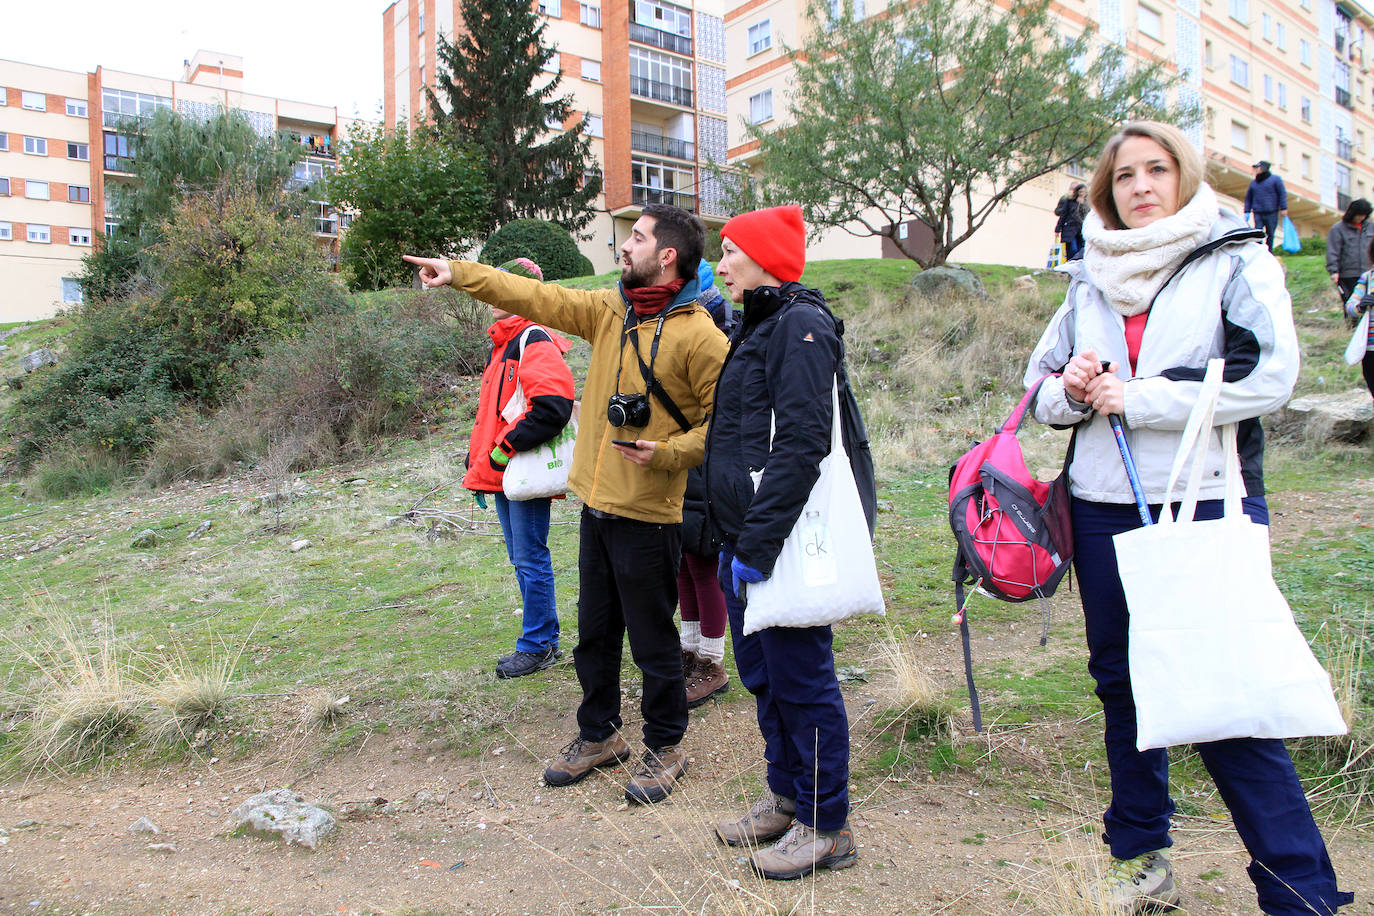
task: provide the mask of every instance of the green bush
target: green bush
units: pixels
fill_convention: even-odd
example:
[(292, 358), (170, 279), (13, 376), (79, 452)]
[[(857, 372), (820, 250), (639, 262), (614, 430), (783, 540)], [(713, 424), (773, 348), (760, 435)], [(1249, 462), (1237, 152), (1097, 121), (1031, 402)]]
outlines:
[(95, 495), (111, 491), (126, 474), (126, 466), (109, 452), (62, 450), (44, 457), (35, 468), (31, 480), (37, 496), (50, 500), (64, 499), (76, 496)]
[(480, 262), (496, 266), (518, 257), (529, 257), (539, 265), (546, 281), (591, 275), (595, 272), (590, 261), (580, 253), (570, 233), (555, 223), (532, 219), (521, 219), (508, 223), (497, 230), (487, 239), (480, 256)]
[(1326, 236), (1319, 233), (1301, 237), (1301, 251), (1291, 253), (1284, 250), (1277, 244), (1274, 249), (1275, 254), (1282, 257), (1293, 257), (1313, 255), (1325, 255), (1327, 248)]

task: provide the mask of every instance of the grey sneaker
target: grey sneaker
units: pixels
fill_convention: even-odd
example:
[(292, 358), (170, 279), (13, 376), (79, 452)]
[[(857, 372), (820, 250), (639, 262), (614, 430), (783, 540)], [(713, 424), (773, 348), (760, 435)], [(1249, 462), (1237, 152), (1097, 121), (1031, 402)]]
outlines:
[(852, 865), (858, 857), (851, 830), (846, 826), (834, 831), (821, 831), (797, 821), (774, 846), (756, 851), (751, 858), (751, 866), (763, 877), (775, 880), (791, 880), (810, 874), (819, 868), (840, 869)]
[(783, 835), (791, 826), (795, 817), (795, 802), (766, 789), (764, 793), (745, 815), (739, 818), (722, 820), (716, 826), (716, 833), (723, 842), (731, 846), (754, 845), (775, 840)]
[(1167, 850), (1160, 849), (1129, 859), (1113, 859), (1102, 879), (1088, 891), (1089, 898), (1106, 912), (1128, 916), (1149, 912), (1171, 911), (1178, 907), (1181, 897), (1176, 887)]

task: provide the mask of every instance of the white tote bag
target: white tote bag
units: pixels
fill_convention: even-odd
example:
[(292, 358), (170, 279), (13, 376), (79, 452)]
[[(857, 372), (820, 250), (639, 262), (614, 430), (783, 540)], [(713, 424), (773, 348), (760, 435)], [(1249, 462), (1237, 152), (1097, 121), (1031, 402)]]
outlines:
[[(1118, 567), (1129, 609), (1129, 667), (1137, 715), (1137, 746), (1140, 750), (1239, 737), (1276, 738), (1344, 734), (1347, 730), (1336, 703), (1329, 677), (1313, 655), (1272, 577), (1268, 527), (1253, 522), (1242, 512), (1240, 472), (1234, 423), (1222, 427), (1222, 445), (1226, 456), (1224, 514), (1219, 520), (1193, 521), (1224, 361), (1210, 361), (1200, 396), (1188, 420), (1173, 467), (1160, 522), (1114, 536)], [(1192, 452), (1192, 463), (1178, 518), (1171, 516), (1174, 488)]]
[(1349, 365), (1355, 365), (1361, 363), (1368, 347), (1368, 340), (1370, 320), (1370, 312), (1366, 311), (1360, 320), (1351, 337), (1344, 354), (1345, 362)]
[[(566, 492), (577, 430), (576, 419), (570, 419), (563, 429), (553, 438), (531, 450), (516, 453), (510, 460), (503, 474), (502, 481), (503, 492), (508, 499), (518, 501), (557, 496)], [(518, 381), (515, 391), (502, 411), (502, 417), (510, 424), (526, 411), (526, 398), (521, 385)], [(531, 326), (521, 334), (520, 351), (522, 358), (528, 336), (535, 326)]]
[[(743, 630), (746, 635), (768, 627), (810, 627), (828, 625), (859, 613), (885, 614), (885, 605), (877, 572), (871, 537), (841, 434), (837, 382), (832, 387), (832, 433), (829, 453), (820, 461), (820, 474), (800, 515), (784, 542), (770, 578), (747, 586)], [(756, 490), (762, 477), (761, 473), (753, 480)]]

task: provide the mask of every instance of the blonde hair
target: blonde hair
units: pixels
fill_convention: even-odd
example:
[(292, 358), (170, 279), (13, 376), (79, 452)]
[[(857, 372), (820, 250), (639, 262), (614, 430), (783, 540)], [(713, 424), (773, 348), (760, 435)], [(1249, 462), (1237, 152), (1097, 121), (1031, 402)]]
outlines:
[(1203, 158), (1187, 138), (1176, 126), (1156, 121), (1129, 121), (1104, 145), (1089, 185), (1088, 202), (1109, 229), (1119, 230), (1126, 228), (1117, 210), (1113, 193), (1113, 178), (1116, 154), (1127, 139), (1138, 137), (1153, 140), (1166, 150), (1174, 160), (1179, 172), (1178, 205), (1180, 209), (1192, 200), (1202, 182), (1204, 170)]

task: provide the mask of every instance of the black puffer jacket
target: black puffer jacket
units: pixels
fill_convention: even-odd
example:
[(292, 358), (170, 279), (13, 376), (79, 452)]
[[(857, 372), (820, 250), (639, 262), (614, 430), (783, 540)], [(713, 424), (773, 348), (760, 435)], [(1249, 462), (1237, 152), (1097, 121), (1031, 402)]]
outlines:
[[(770, 576), (783, 543), (798, 518), (819, 475), (819, 463), (829, 451), (832, 426), (831, 392), (841, 352), (835, 321), (827, 311), (820, 293), (792, 282), (778, 287), (761, 287), (745, 292), (743, 316), (720, 374), (704, 460), (710, 520), (725, 539), (733, 544), (740, 561)], [(750, 474), (764, 471), (756, 493)], [(776, 430), (769, 439), (772, 417), (776, 417)]]

